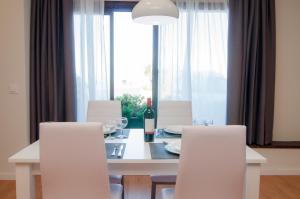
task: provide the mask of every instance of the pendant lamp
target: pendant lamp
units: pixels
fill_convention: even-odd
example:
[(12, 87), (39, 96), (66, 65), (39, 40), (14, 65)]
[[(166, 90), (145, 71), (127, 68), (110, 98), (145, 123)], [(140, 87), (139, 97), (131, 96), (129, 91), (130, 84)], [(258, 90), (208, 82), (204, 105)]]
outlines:
[(141, 0), (137, 3), (133, 9), (132, 13), (132, 17), (134, 21), (138, 23), (155, 25), (166, 24), (174, 22), (178, 19), (179, 15), (179, 13), (178, 9), (174, 3), (170, 0)]

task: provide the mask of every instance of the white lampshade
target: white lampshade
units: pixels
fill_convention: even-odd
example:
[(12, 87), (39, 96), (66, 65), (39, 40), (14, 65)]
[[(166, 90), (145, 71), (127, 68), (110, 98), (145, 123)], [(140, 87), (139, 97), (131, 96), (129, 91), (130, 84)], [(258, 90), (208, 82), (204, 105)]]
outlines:
[(165, 24), (174, 22), (178, 19), (179, 15), (179, 12), (175, 4), (170, 0), (140, 0), (138, 4), (133, 8), (132, 15), (133, 20), (138, 23), (157, 25), (161, 24)]

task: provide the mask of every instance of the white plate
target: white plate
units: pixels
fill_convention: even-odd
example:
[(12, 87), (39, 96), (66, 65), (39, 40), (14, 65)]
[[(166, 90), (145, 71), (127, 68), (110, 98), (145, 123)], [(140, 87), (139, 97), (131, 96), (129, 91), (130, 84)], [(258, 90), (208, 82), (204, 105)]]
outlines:
[(169, 145), (166, 145), (165, 148), (168, 152), (172, 153), (177, 154), (179, 155), (180, 153), (181, 152), (174, 149), (174, 148)]
[(116, 129), (113, 129), (111, 130), (107, 128), (107, 129), (103, 127), (103, 131), (104, 135), (107, 135), (112, 133), (116, 131)]
[(165, 132), (175, 134), (182, 134), (183, 126), (177, 126), (173, 125), (175, 126), (167, 126), (164, 130)]
[(176, 154), (180, 154), (181, 145), (181, 141), (174, 141), (176, 142), (172, 142), (166, 145), (165, 144), (165, 149), (170, 152)]

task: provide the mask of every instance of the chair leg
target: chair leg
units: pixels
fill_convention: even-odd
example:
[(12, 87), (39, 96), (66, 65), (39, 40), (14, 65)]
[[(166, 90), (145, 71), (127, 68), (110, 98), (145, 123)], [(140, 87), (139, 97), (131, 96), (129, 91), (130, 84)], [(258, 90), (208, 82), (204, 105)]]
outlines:
[(152, 182), (151, 191), (151, 199), (155, 199), (156, 197), (156, 183)]
[(122, 199), (126, 198), (124, 197), (125, 193), (124, 182), (124, 176), (122, 176), (121, 183), (121, 184), (123, 187), (122, 195)]

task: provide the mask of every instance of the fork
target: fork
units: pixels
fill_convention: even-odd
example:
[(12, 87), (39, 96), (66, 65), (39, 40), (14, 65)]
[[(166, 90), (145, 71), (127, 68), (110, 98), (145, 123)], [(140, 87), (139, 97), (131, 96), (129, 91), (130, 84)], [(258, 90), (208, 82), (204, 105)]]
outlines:
[(115, 156), (118, 149), (118, 146), (116, 144), (113, 149), (113, 151), (111, 155), (111, 156)]

